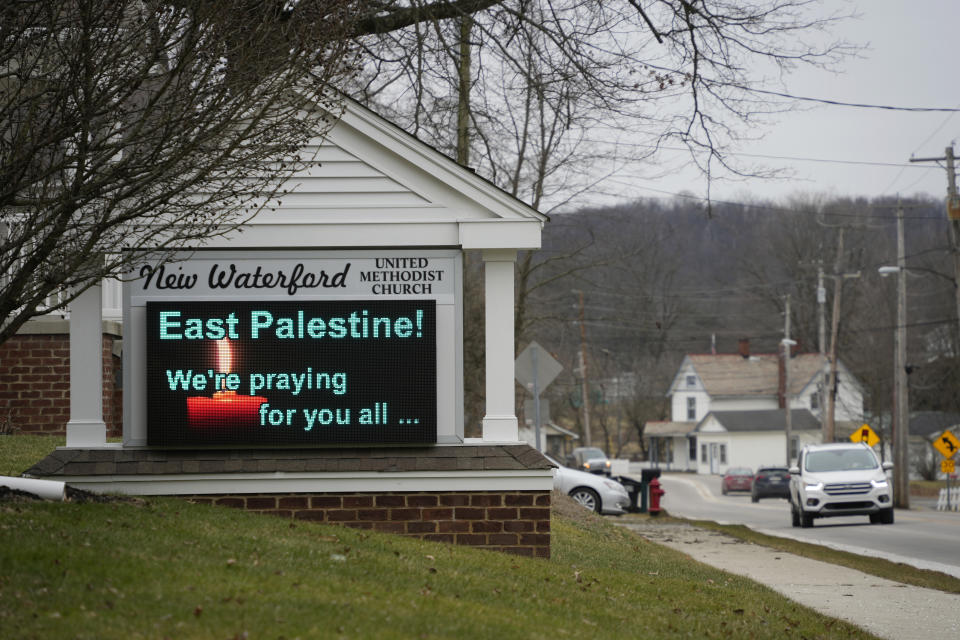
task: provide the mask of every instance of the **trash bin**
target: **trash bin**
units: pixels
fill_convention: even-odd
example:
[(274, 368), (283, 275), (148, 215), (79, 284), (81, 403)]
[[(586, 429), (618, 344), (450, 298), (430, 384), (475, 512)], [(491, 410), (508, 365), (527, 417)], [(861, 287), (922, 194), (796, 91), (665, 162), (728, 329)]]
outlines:
[(627, 476), (619, 476), (615, 479), (621, 483), (626, 489), (631, 501), (627, 511), (633, 513), (646, 513), (648, 509), (649, 492), (648, 491), (650, 481), (654, 478), (659, 478), (661, 473), (661, 469), (645, 469), (641, 471), (641, 480), (638, 481), (634, 478)]
[[(645, 487), (642, 482), (628, 476), (617, 476), (616, 480), (624, 486), (630, 499), (630, 504), (626, 510), (631, 513), (641, 513), (645, 511), (646, 504)], [(639, 500), (642, 494), (643, 506), (638, 506), (638, 498)]]

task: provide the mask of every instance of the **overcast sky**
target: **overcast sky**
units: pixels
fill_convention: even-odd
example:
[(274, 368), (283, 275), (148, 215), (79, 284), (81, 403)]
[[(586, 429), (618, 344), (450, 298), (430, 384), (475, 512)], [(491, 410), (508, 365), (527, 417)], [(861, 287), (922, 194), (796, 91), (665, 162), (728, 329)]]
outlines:
[[(952, 140), (960, 141), (960, 114), (938, 112), (922, 113), (829, 106), (820, 106), (779, 116), (779, 123), (766, 129), (763, 139), (740, 147), (740, 153), (844, 162), (823, 162), (741, 157), (794, 172), (792, 179), (774, 181), (714, 182), (711, 195), (716, 199), (739, 201), (752, 197), (778, 199), (797, 193), (821, 193), (839, 196), (913, 195), (921, 192), (940, 199), (946, 194), (946, 171), (933, 163), (909, 165), (910, 157), (941, 157)], [(960, 22), (960, 0), (861, 0), (853, 4), (862, 16), (839, 25), (835, 34), (866, 48), (858, 59), (847, 60), (840, 75), (814, 70), (796, 72), (787, 79), (789, 92), (794, 95), (856, 103), (910, 107), (960, 108), (960, 82), (954, 60), (958, 55), (956, 35)], [(658, 197), (667, 192), (689, 191), (701, 196), (706, 194), (705, 180), (691, 173), (645, 180), (626, 172), (613, 180), (623, 196)]]

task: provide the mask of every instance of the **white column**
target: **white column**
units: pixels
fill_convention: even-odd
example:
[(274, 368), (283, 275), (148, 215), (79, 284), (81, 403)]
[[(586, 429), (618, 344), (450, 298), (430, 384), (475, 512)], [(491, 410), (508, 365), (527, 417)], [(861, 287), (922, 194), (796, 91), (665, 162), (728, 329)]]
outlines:
[(485, 337), (486, 413), (483, 419), (483, 440), (494, 442), (519, 442), (518, 425), (515, 409), (514, 380), (514, 270), (516, 250), (483, 250), (483, 258), (485, 265)]
[(102, 406), (103, 402), (102, 383), (103, 368), (102, 359), (102, 309), (101, 288), (99, 284), (89, 288), (70, 304), (70, 419), (66, 427), (66, 447), (96, 447), (106, 445), (106, 426), (103, 420)]

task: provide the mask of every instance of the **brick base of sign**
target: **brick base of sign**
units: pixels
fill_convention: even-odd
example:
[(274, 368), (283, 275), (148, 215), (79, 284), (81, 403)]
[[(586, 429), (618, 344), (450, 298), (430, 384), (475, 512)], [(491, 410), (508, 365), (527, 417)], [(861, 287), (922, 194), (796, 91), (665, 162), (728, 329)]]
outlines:
[(186, 496), (191, 502), (225, 506), (298, 520), (327, 523), (409, 536), (427, 540), (485, 548), (519, 555), (550, 558), (550, 493), (530, 491), (510, 492), (457, 492), (277, 494), (206, 495)]
[[(0, 432), (42, 435), (64, 435), (70, 416), (70, 354), (68, 321), (45, 320), (41, 323), (30, 324), (24, 329), (35, 333), (19, 333), (0, 345)], [(104, 332), (103, 337), (102, 371), (103, 385), (103, 415), (108, 437), (120, 437), (122, 429), (121, 359), (119, 355), (119, 335)]]
[[(86, 449), (58, 448), (25, 472), (28, 477), (64, 480), (79, 488), (96, 486), (98, 491), (117, 491), (143, 495), (175, 495), (199, 503), (228, 506), (292, 519), (342, 525), (538, 557), (550, 557), (550, 461), (527, 444), (519, 444), (395, 447), (357, 447), (309, 450), (297, 449), (183, 450), (109, 447)], [(398, 480), (427, 482), (419, 491), (390, 491)], [(328, 491), (279, 485), (287, 481), (316, 486), (335, 481), (340, 484)], [(504, 489), (504, 478), (514, 478), (518, 487), (535, 476), (548, 484)], [(462, 488), (453, 491), (438, 474)], [(373, 481), (380, 485), (365, 490), (362, 484)], [(499, 489), (483, 489), (499, 479)], [(355, 472), (356, 478), (343, 478)]]

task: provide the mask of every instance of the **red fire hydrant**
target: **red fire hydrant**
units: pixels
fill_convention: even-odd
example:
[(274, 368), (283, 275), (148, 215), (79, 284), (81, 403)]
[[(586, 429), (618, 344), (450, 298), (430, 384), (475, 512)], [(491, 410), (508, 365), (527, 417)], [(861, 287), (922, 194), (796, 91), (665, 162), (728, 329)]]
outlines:
[(649, 489), (650, 503), (649, 512), (651, 516), (657, 516), (661, 510), (660, 503), (661, 496), (664, 496), (665, 492), (660, 486), (659, 480), (656, 478), (652, 478), (649, 484)]

